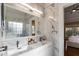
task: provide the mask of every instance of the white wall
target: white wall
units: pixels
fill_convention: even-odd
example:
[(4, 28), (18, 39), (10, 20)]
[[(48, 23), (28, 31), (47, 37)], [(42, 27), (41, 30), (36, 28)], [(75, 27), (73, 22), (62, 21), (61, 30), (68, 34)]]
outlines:
[(57, 7), (56, 13), (57, 11), (56, 19), (57, 17), (57, 24), (58, 22), (57, 26), (58, 24), (57, 28), (58, 32), (57, 37), (57, 41), (56, 39), (57, 44), (55, 44), (55, 46), (58, 50), (58, 53), (57, 52), (55, 48), (55, 52), (56, 51), (55, 53), (57, 53), (56, 55), (63, 56), (64, 54), (64, 10), (62, 4), (57, 4), (56, 7), (57, 5), (56, 9)]
[[(63, 8), (62, 4), (55, 4), (55, 8), (52, 9), (54, 10), (49, 10), (48, 7), (45, 11), (45, 17), (43, 21), (44, 23), (44, 34), (47, 36), (48, 40), (52, 40), (53, 42), (52, 41), (53, 45), (52, 46), (54, 50), (54, 54), (55, 56), (59, 56), (64, 55), (64, 18), (63, 14), (64, 16), (63, 12)], [(50, 24), (49, 21), (50, 19), (47, 17), (50, 16), (55, 17), (53, 18), (57, 21), (52, 24), (55, 25), (56, 24), (55, 28), (56, 28), (57, 33), (52, 33), (51, 29), (52, 29)], [(51, 38), (50, 39), (50, 37), (51, 37)]]
[(61, 4), (57, 7), (59, 7), (59, 16), (58, 20), (59, 28), (59, 54), (60, 56), (64, 55), (64, 10), (62, 4)]

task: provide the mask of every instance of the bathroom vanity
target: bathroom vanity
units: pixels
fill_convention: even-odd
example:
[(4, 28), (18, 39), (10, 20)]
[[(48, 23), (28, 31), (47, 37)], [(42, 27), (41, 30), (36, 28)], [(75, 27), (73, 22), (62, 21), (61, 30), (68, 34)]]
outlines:
[(33, 44), (32, 48), (28, 47), (27, 50), (22, 51), (21, 53), (19, 52), (20, 53), (13, 55), (16, 56), (14, 55), (19, 56), (48, 56), (53, 55), (53, 47), (50, 47), (53, 45), (50, 43), (42, 44), (38, 43), (34, 45)]
[[(21, 56), (28, 56), (29, 55), (30, 56), (30, 55), (39, 55), (39, 52), (40, 52), (40, 55), (42, 55), (43, 54), (46, 55), (46, 52), (50, 52), (50, 50), (49, 49), (51, 49), (51, 48), (49, 48), (52, 44), (51, 42), (49, 42), (46, 40), (43, 41), (43, 39), (41, 39), (42, 41), (40, 41), (40, 36), (29, 36), (29, 37), (26, 37), (27, 39), (29, 38), (29, 39), (36, 39), (36, 42), (32, 43), (32, 44), (28, 44), (28, 40), (27, 40), (27, 44), (25, 46), (24, 43), (19, 44), (19, 48), (16, 47), (16, 48), (13, 49), (7, 50), (7, 54), (6, 54), (7, 56), (20, 56), (21, 55)], [(32, 54), (33, 52), (34, 54)], [(41, 51), (41, 50), (43, 50)], [(46, 51), (44, 52), (44, 51)], [(39, 37), (39, 38), (38, 37)], [(23, 45), (22, 44), (23, 44)], [(43, 51), (43, 52), (42, 52)]]

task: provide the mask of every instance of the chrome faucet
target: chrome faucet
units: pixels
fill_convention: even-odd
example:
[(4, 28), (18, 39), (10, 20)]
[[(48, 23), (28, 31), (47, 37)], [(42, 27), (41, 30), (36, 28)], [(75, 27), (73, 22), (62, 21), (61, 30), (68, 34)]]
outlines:
[(19, 48), (19, 41), (17, 39), (16, 44), (17, 48)]
[(7, 46), (4, 46), (0, 47), (1, 51), (0, 49), (0, 53), (2, 51), (7, 51)]
[(1, 51), (0, 55), (2, 56), (7, 55), (7, 46), (4, 46), (0, 47), (0, 53)]

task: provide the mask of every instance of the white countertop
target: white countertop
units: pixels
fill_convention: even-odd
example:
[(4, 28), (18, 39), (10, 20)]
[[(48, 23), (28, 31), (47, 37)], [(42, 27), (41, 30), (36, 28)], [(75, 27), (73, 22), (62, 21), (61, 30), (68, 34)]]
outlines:
[(47, 43), (37, 48), (33, 49), (28, 52), (25, 51), (24, 53), (21, 53), (15, 56), (53, 56), (53, 46), (50, 41), (49, 43)]
[(43, 45), (45, 45), (40, 42), (30, 45), (22, 47), (19, 49), (15, 48), (17, 49), (14, 49), (7, 51), (8, 56), (15, 56), (21, 53), (24, 53), (26, 50), (26, 52), (31, 51), (31, 50), (41, 46)]
[(29, 46), (25, 46), (25, 47), (20, 48), (22, 49), (16, 49), (18, 48), (7, 51), (8, 56), (10, 56), (16, 54), (25, 50), (27, 50), (27, 47)]

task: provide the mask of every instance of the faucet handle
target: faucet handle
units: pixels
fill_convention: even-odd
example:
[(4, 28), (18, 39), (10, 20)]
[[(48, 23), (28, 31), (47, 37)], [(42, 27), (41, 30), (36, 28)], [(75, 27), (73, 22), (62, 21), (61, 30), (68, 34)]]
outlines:
[(7, 50), (7, 46), (6, 46), (1, 47), (5, 49), (2, 50), (5, 51)]

